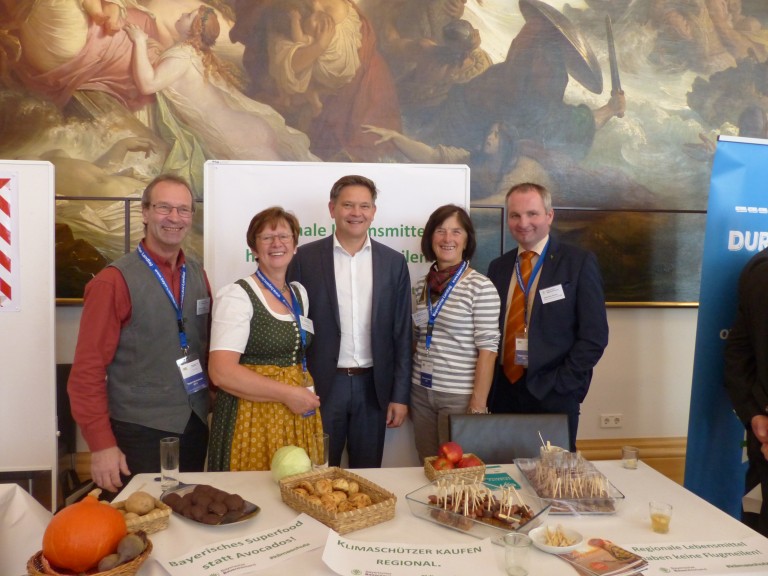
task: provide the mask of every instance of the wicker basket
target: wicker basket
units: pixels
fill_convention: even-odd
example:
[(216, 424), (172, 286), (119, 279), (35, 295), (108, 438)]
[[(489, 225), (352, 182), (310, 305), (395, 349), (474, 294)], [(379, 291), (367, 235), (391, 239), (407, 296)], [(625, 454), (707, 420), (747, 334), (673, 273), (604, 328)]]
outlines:
[[(426, 476), (430, 481), (451, 476), (458, 476), (465, 477), (469, 480), (476, 481), (483, 481), (485, 474), (485, 464), (478, 466), (462, 468), (455, 468), (443, 470), (438, 470), (434, 468), (432, 464), (438, 457), (432, 456), (424, 459), (424, 471)], [(474, 456), (470, 452), (463, 456)]]
[[(87, 572), (92, 576), (134, 576), (138, 571), (143, 562), (148, 558), (151, 553), (153, 546), (151, 541), (147, 539), (147, 545), (144, 551), (132, 561), (120, 565), (111, 570), (99, 572)], [(76, 573), (70, 571), (60, 572), (56, 571), (45, 558), (41, 550), (29, 559), (27, 563), (27, 572), (28, 576), (71, 576)]]
[[(396, 496), (392, 493), (385, 490), (376, 484), (360, 476), (337, 467), (330, 468), (287, 477), (279, 481), (282, 499), (286, 504), (295, 510), (306, 513), (334, 530), (340, 534), (344, 534), (392, 519), (395, 513)], [(364, 508), (345, 512), (338, 512), (330, 513), (321, 506), (308, 501), (294, 490), (301, 482), (306, 480), (314, 482), (322, 478), (333, 480), (337, 478), (344, 478), (348, 480), (354, 480), (359, 484), (360, 492), (367, 494), (371, 498), (372, 504)]]
[[(143, 531), (147, 534), (151, 534), (166, 529), (169, 524), (169, 520), (171, 513), (171, 508), (159, 499), (155, 499), (155, 509), (148, 513), (137, 518), (126, 519), (126, 525), (129, 533)], [(125, 505), (125, 500), (118, 502), (113, 502), (111, 505), (119, 510), (124, 511)]]

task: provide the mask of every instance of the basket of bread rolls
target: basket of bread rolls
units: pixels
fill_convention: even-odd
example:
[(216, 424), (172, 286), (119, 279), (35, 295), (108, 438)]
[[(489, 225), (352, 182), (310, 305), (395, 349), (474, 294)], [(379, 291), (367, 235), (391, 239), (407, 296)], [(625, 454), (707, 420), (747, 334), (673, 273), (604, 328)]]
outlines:
[(284, 478), (279, 481), (282, 499), (286, 504), (295, 510), (306, 513), (341, 534), (347, 533), (392, 519), (394, 517), (396, 500), (395, 495), (363, 477), (337, 467), (328, 468), (295, 475)]

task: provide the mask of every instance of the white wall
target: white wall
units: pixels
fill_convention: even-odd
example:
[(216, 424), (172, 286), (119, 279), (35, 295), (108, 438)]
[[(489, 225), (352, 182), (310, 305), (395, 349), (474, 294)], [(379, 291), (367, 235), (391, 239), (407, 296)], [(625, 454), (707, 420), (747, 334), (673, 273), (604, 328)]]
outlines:
[[(596, 439), (652, 437), (686, 437), (687, 433), (698, 308), (609, 308), (608, 315), (610, 332), (609, 343), (604, 356), (596, 368), (590, 391), (583, 405), (578, 437), (582, 439)], [(599, 429), (599, 415), (604, 413), (623, 413), (623, 427), (618, 429)]]
[[(652, 437), (686, 437), (687, 433), (697, 315), (698, 308), (676, 308), (609, 308), (608, 313), (610, 332), (609, 344), (604, 356), (597, 367), (589, 394), (583, 405), (578, 439), (596, 439)], [(56, 335), (57, 363), (71, 363), (73, 359), (81, 307), (61, 307), (56, 308)], [(386, 466), (419, 465), (411, 440), (412, 428), (409, 422), (407, 426), (388, 435), (384, 462)], [(603, 429), (599, 428), (599, 416), (603, 413), (623, 414), (623, 428)], [(78, 448), (84, 451), (88, 448), (80, 438)]]

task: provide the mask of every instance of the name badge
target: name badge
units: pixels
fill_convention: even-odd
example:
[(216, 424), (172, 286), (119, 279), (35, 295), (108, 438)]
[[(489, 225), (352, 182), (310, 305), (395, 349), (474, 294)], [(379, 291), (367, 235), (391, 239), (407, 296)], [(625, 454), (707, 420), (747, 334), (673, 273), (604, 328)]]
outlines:
[[(313, 416), (316, 414), (316, 410), (312, 409), (302, 414), (302, 417), (308, 417)], [(315, 393), (315, 389), (314, 386), (310, 385), (311, 386), (306, 386), (307, 389), (313, 393)]]
[(517, 365), (527, 367), (528, 365), (528, 340), (527, 333), (523, 332), (519, 332), (515, 334), (515, 358), (514, 363)]
[(412, 318), (413, 322), (416, 327), (422, 327), (427, 325), (429, 316), (427, 309), (426, 308), (412, 314)]
[(196, 309), (197, 315), (204, 315), (210, 313), (211, 305), (211, 297), (206, 298), (198, 299), (196, 303)]
[(201, 364), (198, 358), (197, 354), (191, 354), (177, 360), (176, 362), (183, 380), (186, 392), (190, 395), (204, 389), (208, 386), (207, 380)]
[(432, 388), (432, 382), (433, 364), (431, 360), (425, 360), (421, 363), (420, 378), (420, 384), (426, 388)]
[(314, 325), (312, 320), (305, 316), (300, 316), (300, 322), (301, 326), (305, 331), (309, 333), (314, 334)]
[(539, 290), (540, 295), (543, 303), (544, 304), (560, 300), (565, 299), (565, 295), (562, 287), (562, 283), (557, 285)]

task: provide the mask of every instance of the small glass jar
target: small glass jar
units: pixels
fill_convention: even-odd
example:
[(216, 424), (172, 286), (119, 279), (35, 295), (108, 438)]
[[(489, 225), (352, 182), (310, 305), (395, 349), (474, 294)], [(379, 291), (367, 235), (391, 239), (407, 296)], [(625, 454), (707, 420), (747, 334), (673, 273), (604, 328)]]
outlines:
[(622, 466), (627, 469), (637, 469), (638, 465), (639, 457), (639, 449), (635, 447), (629, 446), (623, 446), (622, 449)]

